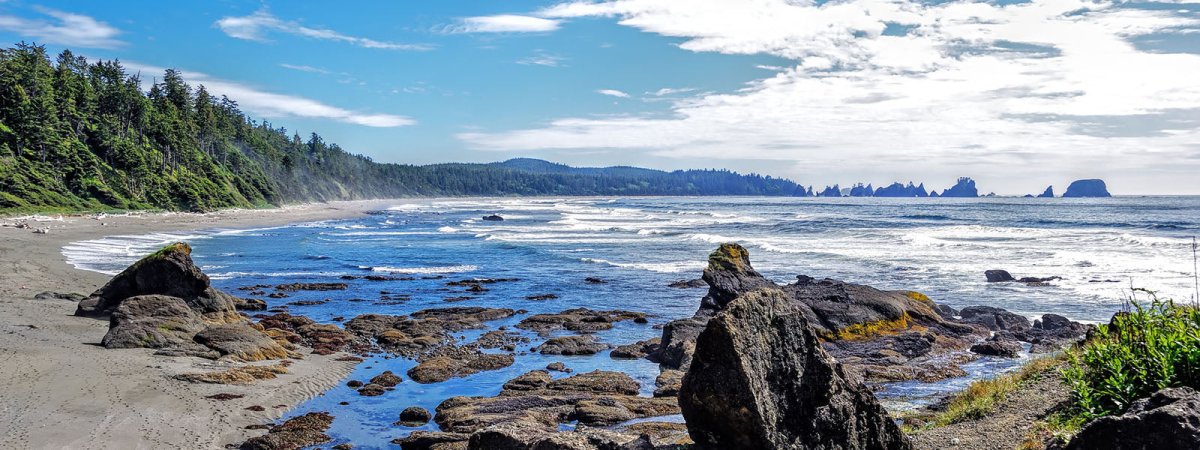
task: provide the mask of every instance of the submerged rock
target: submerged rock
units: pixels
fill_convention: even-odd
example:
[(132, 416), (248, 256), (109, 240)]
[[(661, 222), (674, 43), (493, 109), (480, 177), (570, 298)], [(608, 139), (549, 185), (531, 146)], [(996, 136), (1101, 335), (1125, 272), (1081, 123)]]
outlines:
[(75, 314), (79, 316), (105, 316), (111, 314), (125, 299), (143, 295), (162, 295), (180, 298), (206, 322), (215, 323), (239, 322), (245, 320), (236, 312), (236, 301), (233, 296), (226, 294), (211, 287), (209, 278), (196, 266), (191, 258), (191, 247), (181, 242), (169, 245), (158, 251), (141, 259), (117, 275), (102, 287), (80, 302)]
[(451, 378), (467, 376), (484, 371), (495, 370), (511, 366), (514, 362), (514, 356), (507, 354), (488, 354), (460, 348), (421, 356), (418, 360), (419, 364), (411, 369), (407, 373), (412, 380), (424, 384), (446, 381)]
[(644, 322), (646, 318), (645, 313), (619, 310), (593, 310), (586, 308), (574, 308), (551, 314), (537, 314), (529, 316), (516, 325), (517, 328), (533, 331), (543, 334), (562, 329), (578, 332), (593, 332), (611, 329), (614, 323), (629, 320), (637, 322)]
[(715, 449), (751, 448), (776, 449), (907, 449), (911, 447), (904, 435), (867, 388), (847, 377), (840, 364), (825, 352), (804, 316), (779, 289), (766, 289), (746, 294), (727, 304), (727, 308), (715, 316), (699, 336), (691, 367), (683, 379), (679, 402), (690, 433), (698, 448)]
[(1150, 397), (1136, 401), (1123, 415), (1102, 417), (1086, 425), (1067, 445), (1067, 450), (1110, 449), (1200, 449), (1200, 394), (1188, 387), (1162, 389)]
[(415, 406), (411, 406), (403, 410), (399, 415), (400, 423), (406, 426), (419, 426), (429, 422), (432, 417), (431, 413), (427, 410), (423, 408)]
[(1105, 182), (1099, 179), (1086, 179), (1073, 181), (1068, 187), (1062, 196), (1065, 198), (1100, 197), (1111, 197), (1111, 195), (1107, 190)]
[(1006, 282), (1015, 281), (1015, 279), (1008, 271), (996, 269), (985, 271), (985, 275), (987, 282), (991, 283), (1000, 282)]

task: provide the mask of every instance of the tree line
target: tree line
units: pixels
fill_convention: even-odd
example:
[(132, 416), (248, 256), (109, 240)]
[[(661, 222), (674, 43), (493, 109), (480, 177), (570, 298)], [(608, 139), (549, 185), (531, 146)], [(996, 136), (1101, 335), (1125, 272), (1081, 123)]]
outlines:
[(170, 68), (145, 91), (140, 74), (129, 74), (118, 60), (90, 62), (66, 49), (52, 60), (42, 45), (20, 43), (0, 51), (0, 209), (141, 209), (208, 210), (225, 207), (265, 207), (295, 202), (414, 196), (596, 195), (805, 195), (805, 190), (789, 180), (722, 170), (661, 171), (633, 168), (578, 169), (524, 158), (503, 163), (414, 165), (377, 163), (324, 141), (316, 132), (303, 139), (300, 134), (245, 115), (233, 98), (212, 95), (203, 85), (189, 86), (178, 71)]

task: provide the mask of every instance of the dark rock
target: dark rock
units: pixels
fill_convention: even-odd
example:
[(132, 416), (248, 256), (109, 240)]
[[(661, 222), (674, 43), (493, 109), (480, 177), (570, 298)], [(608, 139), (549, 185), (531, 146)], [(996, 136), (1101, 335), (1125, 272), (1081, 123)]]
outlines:
[(1200, 448), (1200, 394), (1188, 387), (1162, 389), (1148, 398), (1137, 400), (1123, 415), (1102, 417), (1086, 425), (1067, 445), (1067, 450), (1111, 449), (1178, 450)]
[(331, 425), (334, 417), (324, 412), (314, 412), (290, 419), (279, 425), (271, 428), (267, 435), (249, 439), (240, 445), (240, 450), (295, 450), (328, 442), (332, 439), (325, 433)]
[(941, 304), (934, 304), (934, 310), (944, 319), (950, 319), (954, 317), (959, 315), (959, 312), (953, 308), (947, 305)]
[(347, 289), (348, 285), (345, 283), (290, 283), (275, 286), (275, 289), (279, 291), (289, 292), (296, 291), (320, 291), (343, 290)]
[(487, 221), (502, 221), (505, 219), (501, 216), (497, 215), (493, 214), (494, 215), (487, 215), (482, 217), (482, 220)]
[(218, 352), (222, 355), (241, 361), (256, 361), (287, 358), (290, 354), (273, 339), (257, 329), (246, 323), (215, 325), (205, 329), (196, 334), (194, 338), (195, 342), (206, 346)]
[(348, 382), (347, 381), (347, 386), (351, 388), (359, 388), (363, 386), (365, 384), (361, 381), (356, 380), (352, 380)]
[(80, 302), (75, 314), (79, 316), (104, 316), (110, 314), (124, 299), (144, 295), (162, 295), (180, 298), (206, 322), (217, 323), (240, 322), (244, 320), (236, 311), (234, 297), (212, 288), (209, 279), (194, 263), (190, 256), (192, 248), (184, 243), (175, 243), (141, 259), (117, 275), (105, 285)]
[(751, 266), (748, 251), (740, 245), (732, 243), (724, 243), (709, 255), (708, 265), (704, 270), (702, 278), (709, 286), (708, 294), (702, 299), (700, 308), (715, 311), (723, 309), (726, 304), (745, 292), (765, 287), (775, 287), (774, 283), (766, 279)]
[(669, 283), (668, 287), (674, 288), (685, 289), (700, 288), (704, 288), (708, 287), (707, 283), (702, 279), (693, 279), (691, 280), (680, 280)]
[(546, 370), (566, 373), (570, 373), (571, 369), (567, 368), (564, 363), (560, 362), (552, 362), (546, 366)]
[(1099, 179), (1086, 179), (1073, 181), (1068, 187), (1063, 196), (1065, 198), (1101, 197), (1111, 197), (1111, 195), (1107, 190), (1105, 182)]
[(915, 186), (911, 181), (906, 185), (896, 182), (886, 187), (881, 187), (875, 190), (873, 194), (874, 197), (894, 197), (921, 198), (928, 197), (928, 193), (923, 184)]
[(206, 398), (219, 401), (226, 401), (243, 398), (246, 396), (241, 394), (223, 393), (219, 393), (217, 394), (211, 395), (204, 397)]
[(969, 350), (975, 353), (987, 356), (995, 356), (1009, 358), (1013, 358), (1018, 357), (1022, 349), (1022, 345), (1016, 340), (1011, 338), (1005, 338), (1000, 335), (994, 337), (983, 342), (978, 343), (972, 346)]
[(1042, 317), (1040, 322), (1041, 326), (1035, 328), (1051, 331), (1070, 327), (1074, 322), (1063, 316), (1055, 314), (1044, 314)]
[(235, 308), (240, 311), (265, 311), (268, 306), (266, 302), (260, 299), (244, 298), (234, 297)]
[(999, 308), (984, 306), (970, 306), (959, 311), (959, 314), (964, 322), (981, 325), (993, 331), (1015, 331), (1026, 330), (1032, 327), (1028, 318)]
[(589, 284), (605, 284), (608, 282), (598, 277), (586, 277), (584, 281)]
[(369, 383), (379, 385), (385, 387), (394, 387), (403, 381), (401, 378), (390, 371), (386, 371), (368, 380)]
[(358, 389), (358, 393), (363, 396), (380, 396), (384, 394), (387, 389), (383, 386), (369, 383)]
[(538, 295), (525, 296), (526, 301), (527, 300), (540, 301), (557, 299), (559, 297), (555, 294), (542, 294)]
[(415, 406), (411, 406), (402, 411), (399, 416), (400, 422), (409, 426), (418, 426), (427, 423), (431, 420), (432, 416), (430, 412), (423, 408)]
[(400, 445), (402, 450), (465, 450), (470, 435), (462, 433), (432, 432), (427, 431), (415, 431), (406, 437), (393, 440), (392, 443)]
[(110, 329), (100, 342), (107, 348), (154, 348), (158, 349), (171, 348), (193, 349), (202, 353), (208, 350), (193, 341), (194, 336), (204, 329), (205, 325), (200, 318), (186, 303), (183, 299), (162, 295), (144, 295), (128, 298), (121, 302), (110, 316)]
[(731, 302), (711, 320), (699, 337), (691, 366), (683, 380), (679, 401), (690, 433), (699, 448), (726, 449), (742, 448), (785, 449), (834, 448), (843, 449), (907, 449), (912, 447), (898, 427), (868, 389), (847, 377), (840, 365), (824, 351), (805, 317), (779, 289), (765, 289), (746, 294)]
[(602, 311), (585, 308), (575, 308), (552, 314), (537, 314), (529, 316), (516, 325), (517, 328), (534, 331), (542, 334), (561, 329), (578, 332), (591, 332), (607, 330), (613, 328), (613, 323), (628, 320), (645, 319), (645, 313), (617, 310)]
[(697, 313), (695, 317), (675, 320), (668, 323), (663, 328), (660, 350), (657, 357), (664, 368), (684, 370), (690, 365), (692, 354), (695, 348), (695, 339), (704, 328), (711, 313), (706, 310), (700, 310), (705, 314)]
[(1039, 198), (1052, 198), (1054, 197), (1054, 193), (1053, 188), (1052, 186), (1048, 186), (1045, 191), (1037, 196)]
[(537, 347), (535, 350), (542, 354), (549, 355), (592, 355), (601, 352), (610, 348), (610, 346), (596, 341), (594, 336), (590, 335), (583, 335), (579, 336), (564, 336), (552, 338)]
[(637, 359), (656, 354), (661, 346), (661, 341), (660, 337), (641, 341), (635, 343), (618, 346), (610, 353), (610, 357), (621, 359)]
[(1008, 282), (1015, 281), (1015, 278), (1008, 272), (1004, 270), (994, 269), (985, 271), (986, 278), (988, 283), (1001, 282)]

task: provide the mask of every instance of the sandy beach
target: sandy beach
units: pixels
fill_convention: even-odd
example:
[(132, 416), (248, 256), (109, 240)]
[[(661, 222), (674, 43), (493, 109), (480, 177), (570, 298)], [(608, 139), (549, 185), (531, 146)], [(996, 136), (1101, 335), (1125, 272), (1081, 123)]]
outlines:
[[(0, 227), (0, 435), (5, 437), (0, 447), (21, 449), (154, 448), (221, 448), (264, 432), (244, 429), (246, 425), (270, 423), (304, 400), (317, 396), (335, 385), (351, 371), (354, 363), (334, 361), (337, 356), (306, 355), (278, 378), (247, 385), (194, 384), (176, 380), (173, 375), (218, 369), (228, 365), (200, 358), (154, 356), (149, 349), (108, 350), (97, 345), (108, 329), (108, 321), (74, 316), (75, 302), (55, 299), (37, 300), (34, 295), (46, 291), (87, 295), (108, 281), (109, 276), (77, 269), (66, 263), (60, 249), (70, 242), (113, 235), (214, 228), (254, 227), (353, 217), (382, 205), (380, 200), (299, 205), (267, 210), (230, 210), (204, 214), (165, 213), (106, 216), (49, 216), (54, 220), (28, 221), (33, 228), (48, 228), (46, 235), (12, 227)], [(245, 396), (223, 402), (205, 398), (220, 392)], [(245, 408), (256, 405), (266, 408), (258, 413)], [(15, 223), (14, 218), (0, 218), (0, 223)]]

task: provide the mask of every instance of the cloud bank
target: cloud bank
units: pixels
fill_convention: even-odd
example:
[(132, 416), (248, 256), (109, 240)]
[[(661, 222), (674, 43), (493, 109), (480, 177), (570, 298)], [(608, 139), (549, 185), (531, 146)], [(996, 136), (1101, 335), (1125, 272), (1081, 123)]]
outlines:
[(1125, 4), (1076, 0), (1042, 0), (1008, 5), (971, 1), (929, 3), (900, 0), (854, 0), (821, 3), (774, 0), (722, 1), (619, 0), (563, 3), (537, 13), (548, 18), (606, 17), (645, 32), (681, 39), (679, 47), (687, 51), (782, 57), (792, 63), (732, 94), (697, 94), (675, 100), (669, 118), (636, 115), (563, 118), (536, 128), (490, 133), (464, 133), (457, 136), (475, 149), (506, 151), (621, 149), (639, 151), (655, 157), (791, 162), (790, 176), (823, 173), (833, 176), (938, 174), (944, 177), (985, 171), (998, 178), (1028, 176), (1050, 171), (1142, 173), (1200, 187), (1193, 174), (1200, 165), (1200, 54), (1172, 53), (1139, 47), (1134, 40), (1151, 36), (1160, 39), (1200, 32), (1200, 14), (1183, 10), (1129, 8)]
[(110, 49), (122, 46), (126, 44), (116, 38), (122, 31), (89, 16), (40, 7), (33, 8), (47, 18), (25, 18), (12, 15), (0, 15), (0, 30), (12, 32), (32, 39), (40, 43), (86, 48), (97, 48)]

